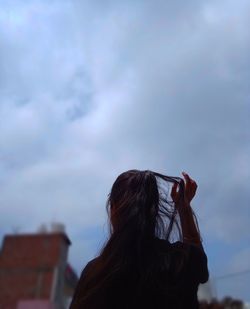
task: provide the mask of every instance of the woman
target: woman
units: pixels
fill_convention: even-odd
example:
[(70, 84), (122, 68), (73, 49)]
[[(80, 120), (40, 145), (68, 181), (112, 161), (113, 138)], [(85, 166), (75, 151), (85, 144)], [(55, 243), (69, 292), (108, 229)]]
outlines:
[[(82, 273), (73, 297), (70, 309), (119, 309), (150, 308), (154, 309), (161, 308), (198, 308), (197, 291), (199, 283), (205, 283), (208, 279), (207, 258), (203, 249), (197, 221), (190, 205), (191, 201), (195, 195), (197, 187), (196, 183), (186, 173), (182, 173), (184, 178), (166, 176), (152, 171), (146, 171), (130, 170), (119, 175), (113, 185), (107, 202), (107, 206), (110, 222), (110, 236), (99, 256), (87, 264)], [(172, 242), (174, 236), (179, 238), (180, 241)]]

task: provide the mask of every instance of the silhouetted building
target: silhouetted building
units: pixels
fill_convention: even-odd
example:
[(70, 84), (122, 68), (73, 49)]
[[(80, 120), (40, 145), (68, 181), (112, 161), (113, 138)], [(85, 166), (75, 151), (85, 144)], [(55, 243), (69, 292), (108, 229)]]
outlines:
[(0, 309), (46, 309), (62, 309), (66, 308), (67, 298), (71, 297), (78, 279), (74, 271), (67, 263), (68, 248), (71, 243), (66, 234), (62, 231), (54, 231), (48, 233), (9, 235), (5, 236), (0, 254)]

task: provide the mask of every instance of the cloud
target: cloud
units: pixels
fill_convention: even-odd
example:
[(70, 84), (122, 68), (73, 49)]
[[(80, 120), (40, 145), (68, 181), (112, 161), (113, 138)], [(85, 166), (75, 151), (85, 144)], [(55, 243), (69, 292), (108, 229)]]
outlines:
[(245, 300), (249, 300), (248, 284), (250, 279), (250, 253), (249, 246), (245, 248), (240, 250), (236, 253), (231, 256), (227, 256), (227, 257), (224, 261), (224, 266), (226, 263), (226, 269), (225, 273), (220, 276), (213, 278), (213, 285), (217, 292), (217, 297), (222, 298), (229, 295), (232, 297)]
[[(173, 176), (186, 169), (197, 180), (199, 189), (194, 205), (200, 219), (205, 238), (222, 240), (226, 244), (249, 239), (248, 213), (249, 147), (249, 62), (249, 3), (243, 0), (236, 2), (226, 1), (152, 2), (109, 2), (106, 8), (101, 2), (57, 1), (3, 2), (0, 17), (1, 35), (0, 82), (0, 205), (1, 213), (0, 224), (5, 232), (18, 225), (24, 230), (33, 230), (42, 222), (61, 220), (66, 224), (73, 242), (71, 258), (79, 265), (77, 256), (80, 244), (88, 242), (86, 251), (88, 256), (94, 255), (102, 227), (106, 220), (105, 200), (114, 179), (122, 171), (132, 168), (157, 170)], [(84, 231), (95, 227), (94, 240), (89, 240)]]
[(228, 267), (231, 271), (235, 273), (239, 273), (247, 271), (249, 272), (250, 270), (250, 248), (248, 247), (240, 251), (232, 257), (228, 264), (229, 264)]

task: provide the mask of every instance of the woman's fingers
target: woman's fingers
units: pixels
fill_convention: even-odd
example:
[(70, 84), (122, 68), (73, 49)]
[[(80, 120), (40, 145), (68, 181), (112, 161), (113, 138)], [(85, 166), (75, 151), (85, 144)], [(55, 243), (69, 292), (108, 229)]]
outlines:
[(171, 194), (171, 196), (174, 202), (176, 202), (178, 199), (178, 192), (177, 191), (178, 185), (179, 184), (175, 182), (172, 187)]
[[(190, 203), (193, 198), (195, 195), (197, 189), (197, 185), (196, 183), (187, 173), (183, 172), (182, 173), (184, 180), (182, 180), (184, 184), (184, 199), (186, 203)], [(180, 199), (179, 184), (178, 182), (175, 182), (172, 187), (171, 192), (171, 197), (174, 203), (179, 203)]]
[(171, 190), (171, 196), (173, 200), (176, 196), (177, 192), (177, 185), (178, 184), (174, 183)]
[(196, 182), (186, 173), (184, 172), (182, 172), (182, 174), (184, 177), (187, 183), (188, 182), (192, 184), (192, 185), (197, 186)]
[(182, 174), (185, 180), (185, 196), (189, 203), (192, 200), (195, 195), (197, 189), (197, 185), (196, 182), (187, 174), (188, 173), (182, 172)]
[(192, 180), (188, 174), (184, 172), (182, 172), (182, 174), (184, 177), (186, 184), (190, 183)]

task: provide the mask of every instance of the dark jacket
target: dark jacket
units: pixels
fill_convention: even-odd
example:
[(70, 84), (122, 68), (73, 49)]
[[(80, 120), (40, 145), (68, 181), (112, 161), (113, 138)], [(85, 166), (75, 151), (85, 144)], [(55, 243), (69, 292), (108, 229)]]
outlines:
[[(138, 287), (138, 281), (132, 269), (127, 271), (119, 276), (110, 289), (104, 291), (100, 291), (99, 298), (97, 294), (94, 309), (156, 309), (160, 308), (179, 309), (195, 309), (199, 308), (197, 297), (198, 287), (200, 283), (205, 283), (209, 278), (207, 263), (207, 258), (203, 248), (194, 245), (178, 242), (171, 244), (164, 240), (157, 239), (157, 245), (162, 256), (169, 254), (169, 252), (182, 252), (185, 256), (184, 262), (177, 276), (175, 264), (168, 269), (163, 267), (159, 267), (160, 271), (158, 271), (155, 277), (142, 287)], [(87, 271), (91, 271), (91, 267), (95, 267), (95, 259), (87, 264), (82, 273), (73, 297), (70, 309), (93, 309), (91, 308), (83, 308), (80, 304), (80, 299), (82, 295), (81, 287), (84, 282), (85, 276)], [(171, 270), (175, 268), (173, 274)]]

